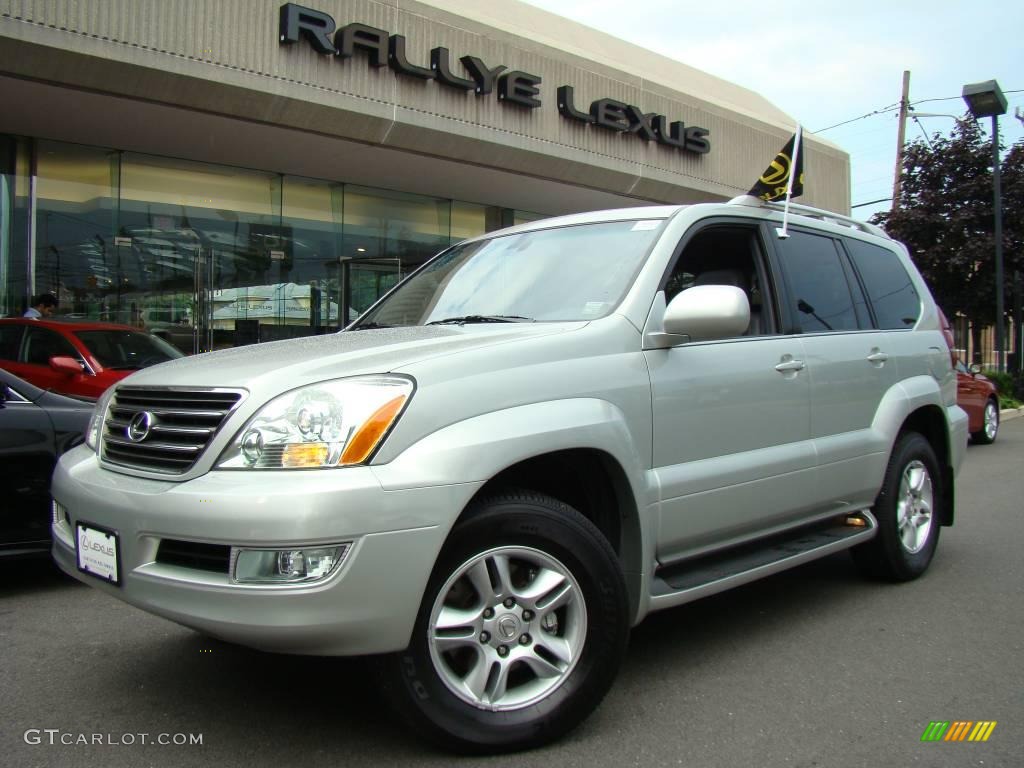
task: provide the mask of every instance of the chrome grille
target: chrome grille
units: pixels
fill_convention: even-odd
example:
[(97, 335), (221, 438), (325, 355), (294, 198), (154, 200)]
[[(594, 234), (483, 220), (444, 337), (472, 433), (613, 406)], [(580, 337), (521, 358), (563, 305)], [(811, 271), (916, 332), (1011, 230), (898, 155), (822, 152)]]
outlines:
[(241, 401), (242, 392), (232, 390), (141, 387), (118, 387), (107, 409), (103, 433), (103, 460), (114, 464), (167, 474), (182, 474), (193, 466), (234, 407)]

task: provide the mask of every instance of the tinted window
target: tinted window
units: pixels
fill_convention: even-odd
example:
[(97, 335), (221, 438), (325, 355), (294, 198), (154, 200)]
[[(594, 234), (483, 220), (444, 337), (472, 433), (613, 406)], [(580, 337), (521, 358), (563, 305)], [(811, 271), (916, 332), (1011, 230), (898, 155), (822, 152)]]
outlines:
[(887, 249), (872, 244), (854, 240), (848, 240), (846, 246), (860, 275), (874, 310), (878, 326), (883, 329), (902, 329), (912, 327), (917, 321), (920, 310), (920, 300), (908, 274), (896, 255)]
[(24, 345), (24, 357), (23, 362), (40, 365), (48, 365), (51, 357), (56, 356), (69, 356), (79, 360), (81, 356), (70, 342), (55, 332), (44, 328), (28, 328)]
[(791, 311), (799, 330), (804, 333), (849, 330), (855, 330), (859, 327), (848, 282), (834, 241), (830, 238), (792, 231), (787, 239), (776, 241), (791, 292)]
[(12, 324), (0, 325), (0, 359), (17, 360), (23, 329), (22, 325)]

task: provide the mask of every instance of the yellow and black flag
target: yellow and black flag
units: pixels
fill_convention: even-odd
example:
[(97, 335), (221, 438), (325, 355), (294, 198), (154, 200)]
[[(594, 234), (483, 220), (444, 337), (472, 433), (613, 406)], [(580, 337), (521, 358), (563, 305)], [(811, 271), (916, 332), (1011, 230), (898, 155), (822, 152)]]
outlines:
[[(804, 178), (803, 167), (803, 153), (800, 144), (801, 132), (798, 128), (797, 133), (791, 138), (771, 163), (748, 193), (765, 201), (774, 201), (790, 197), (794, 198), (802, 195)], [(791, 171), (795, 164), (795, 177), (791, 179)]]

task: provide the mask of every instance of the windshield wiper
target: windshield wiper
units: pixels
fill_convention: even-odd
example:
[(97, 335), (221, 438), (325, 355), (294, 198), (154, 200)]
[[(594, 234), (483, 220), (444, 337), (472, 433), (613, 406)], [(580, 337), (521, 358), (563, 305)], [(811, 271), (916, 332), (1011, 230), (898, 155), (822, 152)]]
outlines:
[(396, 327), (395, 325), (391, 324), (372, 322), (367, 322), (355, 326), (349, 329), (350, 330), (379, 329)]
[(510, 315), (468, 315), (464, 316), (452, 317), (426, 323), (426, 325), (455, 324), (461, 325), (471, 323), (493, 323), (524, 322), (535, 322), (534, 318)]

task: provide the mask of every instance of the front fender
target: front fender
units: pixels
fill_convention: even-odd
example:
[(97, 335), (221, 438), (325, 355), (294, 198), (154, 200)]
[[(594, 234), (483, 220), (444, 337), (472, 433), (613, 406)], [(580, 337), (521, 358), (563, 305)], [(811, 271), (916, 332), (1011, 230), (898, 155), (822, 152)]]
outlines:
[(456, 484), (465, 489), (465, 493), (453, 494), (464, 501), (452, 507), (447, 522), (449, 532), (463, 510), (482, 485), (506, 469), (523, 461), (559, 451), (581, 449), (601, 451), (619, 463), (633, 496), (635, 513), (631, 509), (621, 522), (627, 531), (620, 555), (629, 589), (634, 624), (648, 612), (650, 565), (654, 562), (657, 503), (658, 492), (651, 473), (640, 458), (646, 453), (636, 446), (622, 411), (610, 402), (595, 398), (574, 398), (522, 405), (476, 416), (440, 429), (408, 447), (390, 462), (373, 467), (384, 490), (400, 490), (427, 486)]
[(623, 413), (610, 402), (595, 398), (575, 398), (528, 404), (479, 415), (441, 428), (408, 447), (388, 463), (373, 466), (383, 487), (388, 490), (485, 481), (518, 462), (554, 451), (585, 448), (603, 451), (619, 462), (628, 477), (640, 507), (646, 495), (645, 472)]

